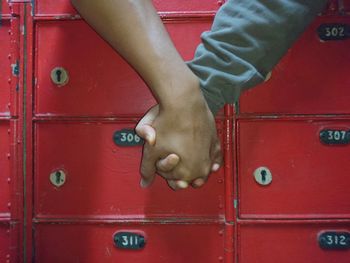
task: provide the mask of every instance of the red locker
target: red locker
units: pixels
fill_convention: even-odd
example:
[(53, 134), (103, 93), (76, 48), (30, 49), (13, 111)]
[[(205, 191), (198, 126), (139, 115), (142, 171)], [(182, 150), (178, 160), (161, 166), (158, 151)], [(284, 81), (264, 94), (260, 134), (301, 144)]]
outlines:
[[(346, 32), (350, 26), (350, 16), (330, 15), (317, 18), (297, 42), (293, 46), (272, 72), (272, 76), (268, 81), (257, 87), (244, 93), (240, 100), (240, 111), (241, 115), (250, 114), (350, 114), (350, 108), (349, 103), (350, 97), (350, 76), (349, 72), (350, 64), (350, 40), (346, 36)], [(329, 40), (321, 40), (319, 35), (327, 39)]]
[[(350, 212), (349, 200), (350, 196), (350, 182), (349, 177), (350, 167), (346, 165), (349, 161), (350, 147), (350, 121), (320, 120), (253, 120), (241, 120), (238, 124), (238, 172), (239, 212), (241, 218), (350, 218)], [(328, 137), (334, 137), (335, 133), (336, 140), (327, 142)], [(266, 186), (260, 179), (266, 180)], [(268, 183), (270, 175), (272, 180)]]
[[(223, 262), (225, 250), (224, 249), (224, 225), (211, 223), (204, 224), (180, 223), (142, 223), (132, 222), (134, 223), (112, 224), (54, 224), (48, 223), (35, 226), (36, 246), (35, 262), (49, 262), (56, 263), (84, 262), (88, 263), (103, 262), (133, 262), (137, 263), (150, 262), (154, 263), (201, 262), (206, 263)], [(114, 241), (114, 235), (119, 232), (123, 232), (136, 233), (144, 237), (145, 241), (144, 247), (136, 250), (117, 248)]]
[(11, 158), (13, 158), (12, 153), (13, 142), (12, 138), (13, 128), (11, 132), (11, 126), (10, 121), (4, 120), (0, 120), (0, 190), (0, 218), (10, 218), (11, 198), (11, 181), (12, 177), (11, 172)]
[[(310, 222), (272, 222), (260, 223), (252, 222), (239, 225), (238, 230), (238, 263), (269, 263), (273, 262), (294, 263), (308, 263), (312, 262), (323, 263), (345, 263), (349, 262), (350, 256), (350, 249), (322, 248), (320, 244), (321, 234), (333, 233), (329, 239), (324, 241), (331, 243), (350, 243), (350, 239), (346, 240), (346, 233), (350, 234), (350, 225), (348, 221), (344, 223), (340, 222), (321, 222), (312, 223)], [(333, 234), (337, 233), (339, 239)]]
[(18, 54), (19, 50), (18, 31), (18, 19), (14, 18), (5, 18), (1, 20), (0, 29), (0, 44), (1, 42), (0, 54), (0, 116), (8, 116), (16, 114), (16, 101), (18, 89), (19, 62), (19, 58)]
[(9, 2), (5, 0), (1, 0), (0, 3), (0, 17), (6, 15), (10, 15), (11, 13), (10, 8), (8, 3)]
[[(219, 219), (224, 217), (224, 180), (223, 169), (213, 175), (206, 186), (199, 190), (192, 190), (177, 192), (172, 191), (161, 178), (157, 179), (154, 185), (148, 189), (142, 189), (139, 184), (140, 180), (139, 170), (142, 148), (141, 146), (128, 147), (115, 145), (113, 138), (115, 132), (134, 128), (136, 124), (128, 122), (109, 123), (91, 122), (57, 122), (43, 123), (36, 123), (35, 148), (35, 173), (34, 208), (36, 217), (45, 218), (133, 218), (163, 218), (168, 217), (213, 218)], [(57, 180), (64, 180), (63, 186), (58, 185), (50, 180), (50, 176), (58, 176)], [(218, 123), (219, 132), (222, 137), (222, 124)]]
[[(54, 21), (37, 23), (36, 30), (36, 62), (35, 111), (37, 116), (142, 116), (155, 102), (151, 93), (142, 80), (126, 62), (83, 21)], [(200, 34), (210, 27), (211, 21), (182, 21), (174, 23), (170, 22), (166, 24), (168, 30), (184, 59), (192, 58), (196, 47), (200, 42)], [(60, 81), (55, 83), (57, 77)]]
[(15, 224), (11, 224), (7, 221), (0, 219), (0, 262), (8, 263), (13, 262), (19, 262), (18, 251), (19, 247), (18, 230), (18, 226)]
[[(156, 8), (160, 12), (207, 12), (209, 11), (214, 12), (223, 4), (224, 0), (203, 0), (199, 1), (195, 0), (179, 0), (175, 1), (173, 0), (169, 1), (155, 0), (153, 2)], [(38, 16), (44, 16), (71, 15), (75, 15), (77, 14), (75, 10), (70, 3), (70, 0), (57, 0), (53, 2), (48, 0), (44, 1), (35, 0), (35, 14)]]

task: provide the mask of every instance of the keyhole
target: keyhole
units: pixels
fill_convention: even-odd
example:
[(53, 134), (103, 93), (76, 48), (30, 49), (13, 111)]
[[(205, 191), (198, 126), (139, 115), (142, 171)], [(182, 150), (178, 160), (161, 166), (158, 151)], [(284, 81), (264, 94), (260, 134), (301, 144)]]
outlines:
[(266, 170), (262, 170), (260, 173), (261, 175), (261, 179), (264, 184), (266, 182), (266, 178), (267, 174)]
[(266, 167), (260, 167), (255, 170), (253, 175), (254, 175), (255, 180), (259, 185), (266, 186), (270, 184), (271, 184), (272, 180), (272, 175), (270, 170)]
[(55, 175), (56, 177), (56, 183), (59, 184), (60, 184), (61, 180), (61, 177), (62, 175), (60, 171), (57, 171)]
[(61, 70), (57, 70), (56, 72), (56, 76), (57, 82), (61, 82), (61, 78), (62, 72)]

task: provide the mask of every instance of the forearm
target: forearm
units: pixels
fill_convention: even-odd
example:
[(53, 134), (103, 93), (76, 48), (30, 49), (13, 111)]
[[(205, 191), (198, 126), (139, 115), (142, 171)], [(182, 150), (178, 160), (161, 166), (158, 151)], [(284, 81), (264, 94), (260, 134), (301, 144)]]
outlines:
[[(72, 2), (84, 19), (130, 63), (141, 76), (147, 84), (150, 87), (161, 107), (172, 107), (176, 101), (181, 101), (183, 97), (188, 97), (188, 94), (196, 95), (200, 94), (198, 80), (196, 77), (186, 65), (176, 50), (171, 40), (150, 0), (72, 0)], [(192, 83), (185, 85), (182, 83)]]

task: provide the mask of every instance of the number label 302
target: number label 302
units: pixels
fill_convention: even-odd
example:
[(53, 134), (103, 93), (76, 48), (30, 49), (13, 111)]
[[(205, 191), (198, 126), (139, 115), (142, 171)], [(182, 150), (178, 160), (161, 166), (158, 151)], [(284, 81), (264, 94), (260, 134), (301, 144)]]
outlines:
[(331, 24), (323, 24), (319, 26), (318, 31), (319, 38), (324, 41), (339, 40), (344, 40), (348, 38), (350, 29), (349, 31), (350, 26), (346, 24), (333, 23)]
[(116, 145), (121, 146), (135, 146), (142, 145), (144, 141), (136, 134), (134, 130), (130, 129), (122, 129), (124, 130), (116, 131), (114, 134), (113, 139)]

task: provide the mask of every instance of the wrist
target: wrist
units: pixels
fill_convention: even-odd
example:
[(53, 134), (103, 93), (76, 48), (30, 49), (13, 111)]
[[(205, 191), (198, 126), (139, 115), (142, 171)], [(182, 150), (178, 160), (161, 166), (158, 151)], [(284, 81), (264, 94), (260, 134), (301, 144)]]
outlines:
[(194, 74), (193, 76), (189, 76), (185, 78), (184, 77), (178, 78), (170, 83), (174, 84), (169, 90), (169, 95), (165, 98), (160, 99), (159, 103), (160, 107), (160, 110), (170, 110), (179, 112), (183, 112), (197, 110), (202, 110), (207, 107), (205, 99), (200, 88), (199, 80)]

